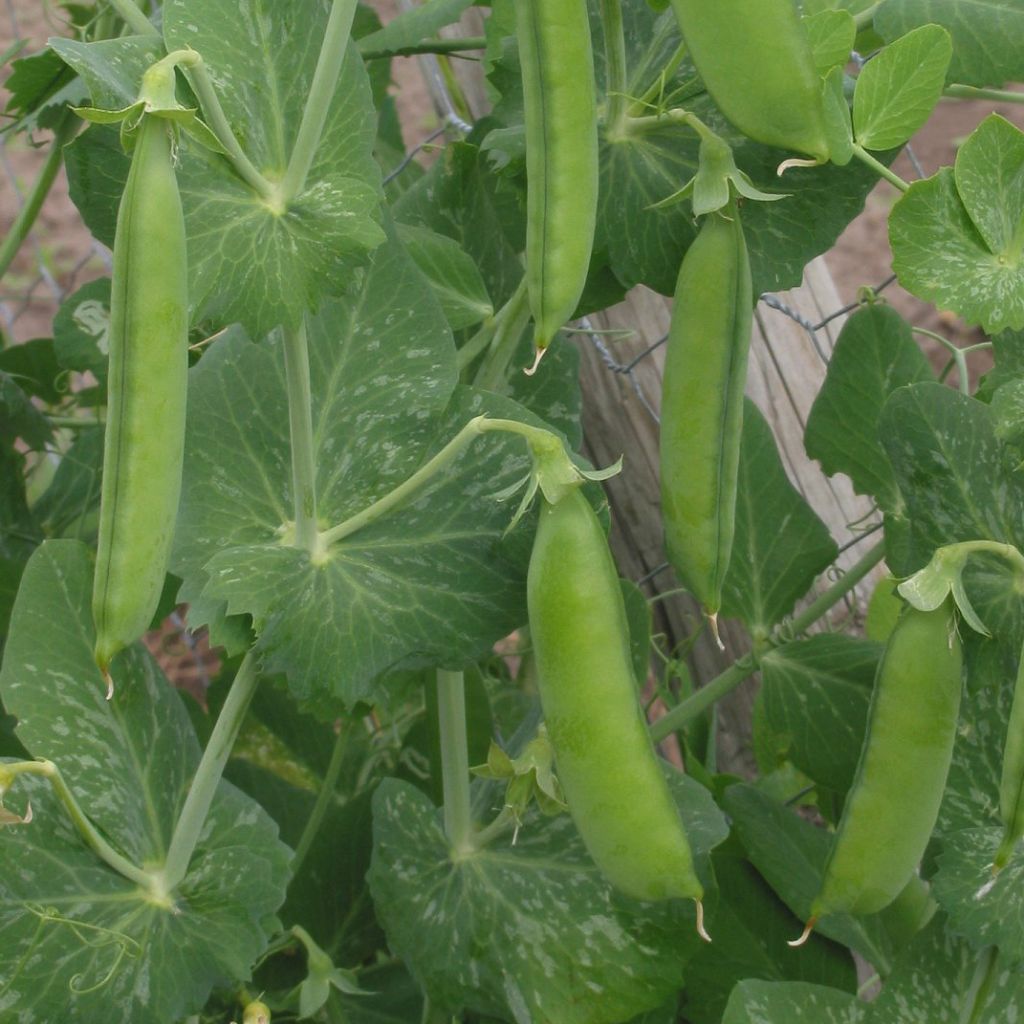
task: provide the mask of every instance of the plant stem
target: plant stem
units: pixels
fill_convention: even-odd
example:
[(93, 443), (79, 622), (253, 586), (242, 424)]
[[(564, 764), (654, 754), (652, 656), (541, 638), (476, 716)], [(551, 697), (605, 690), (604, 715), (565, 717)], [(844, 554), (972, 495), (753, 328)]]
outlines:
[(496, 327), (490, 348), (477, 371), (474, 380), (475, 386), (489, 390), (497, 390), (505, 381), (509, 365), (513, 359), (523, 333), (529, 321), (530, 313), (527, 284), (525, 275), (515, 292), (496, 316)]
[(473, 849), (470, 798), (469, 771), (464, 678), (463, 673), (437, 669), (438, 709), (443, 785), (443, 803), (446, 836), (454, 853), (463, 854)]
[(51, 188), (62, 163), (63, 147), (76, 135), (80, 122), (70, 111), (65, 111), (55, 130), (46, 159), (34, 184), (17, 216), (0, 246), (0, 278), (4, 275), (30, 231)]
[(613, 135), (617, 134), (621, 122), (626, 113), (627, 95), (627, 66), (622, 13), (620, 0), (601, 0), (600, 10), (604, 39), (604, 50), (606, 66), (606, 97), (605, 124)]
[(255, 650), (250, 650), (242, 661), (200, 761), (174, 830), (164, 864), (165, 883), (169, 891), (175, 889), (186, 876), (190, 862), (229, 757), (258, 682)]
[(501, 835), (513, 828), (516, 820), (511, 808), (505, 806), (492, 822), (475, 833), (472, 838), (474, 850), (483, 849)]
[(313, 439), (310, 371), (306, 327), (304, 319), (297, 327), (283, 327), (286, 377), (289, 415), (295, 531), (293, 544), (313, 555), (317, 552), (318, 532), (315, 481), (315, 456)]
[(998, 964), (998, 947), (992, 946), (983, 952), (979, 958), (973, 979), (964, 999), (959, 1024), (985, 1024), (983, 1015)]
[(1020, 92), (990, 88), (983, 88), (957, 84), (950, 84), (944, 90), (943, 96), (960, 99), (981, 99), (1020, 104), (1024, 103), (1024, 93)]
[(927, 329), (913, 326), (912, 331), (932, 339), (939, 343), (949, 351), (953, 362), (957, 368), (959, 380), (959, 390), (966, 396), (970, 396), (970, 384), (968, 368), (966, 362), (965, 350), (961, 350), (954, 343), (937, 333)]
[(58, 428), (77, 430), (82, 430), (102, 426), (104, 421), (97, 417), (80, 417), (70, 416), (50, 415), (46, 417), (51, 426)]
[(632, 105), (629, 112), (644, 110), (654, 105), (654, 101), (664, 96), (665, 83), (669, 80), (684, 59), (687, 51), (685, 43), (680, 43), (665, 66), (660, 70), (657, 78)]
[(621, 137), (625, 138), (674, 125), (683, 124), (690, 124), (693, 116), (690, 112), (680, 108), (672, 108), (652, 115), (630, 116), (623, 118), (621, 123), (622, 131)]
[(215, 90), (206, 65), (200, 55), (196, 54), (196, 58), (183, 67), (190, 83), (198, 98), (207, 123), (227, 153), (228, 157), (243, 180), (258, 194), (276, 208), (279, 198), (277, 188), (257, 170), (243, 150), (228, 121)]
[(478, 416), (465, 424), (451, 441), (400, 485), (367, 508), (320, 534), (319, 540), (321, 547), (326, 547), (369, 525), (404, 503), (427, 482), (450, 465), (473, 440), (480, 435), (484, 416)]
[(874, 17), (878, 9), (881, 5), (881, 0), (858, 14), (854, 16), (855, 27), (858, 33), (872, 25)]
[(348, 737), (347, 729), (342, 725), (336, 738), (329, 763), (315, 803), (296, 847), (291, 864), (292, 877), (296, 876), (316, 837), (333, 799), (344, 758)]
[(360, 54), (364, 61), (410, 56), (458, 54), (465, 51), (484, 50), (486, 46), (486, 37), (463, 37), (455, 39), (438, 38), (426, 40), (416, 44), (391, 49), (367, 50), (360, 50)]
[(489, 347), (495, 333), (499, 314), (488, 317), (475, 333), (456, 353), (456, 366), (460, 376), (483, 351)]
[[(11, 780), (19, 774), (39, 775), (48, 780), (86, 846), (116, 872), (148, 891), (154, 891), (155, 881), (153, 875), (136, 866), (119, 853), (103, 838), (84, 812), (66, 783), (57, 765), (45, 759), (34, 761), (0, 765), (0, 778)], [(5, 790), (10, 782), (3, 786)]]
[(108, 0), (109, 5), (115, 10), (118, 15), (135, 34), (146, 35), (160, 35), (159, 31), (132, 0)]
[(357, 0), (333, 0), (332, 7), (310, 89), (290, 158), (280, 189), (281, 199), (284, 209), (303, 190), (319, 144), (345, 56)]
[(829, 587), (790, 623), (781, 625), (756, 654), (752, 653), (741, 658), (714, 679), (691, 695), (650, 726), (650, 735), (655, 743), (660, 742), (737, 687), (756, 670), (764, 653), (787, 642), (804, 631), (835, 605), (884, 558), (884, 542), (880, 542), (872, 548), (836, 582)]
[(905, 192), (909, 190), (910, 185), (878, 160), (862, 147), (856, 143), (852, 146), (854, 155), (900, 191)]

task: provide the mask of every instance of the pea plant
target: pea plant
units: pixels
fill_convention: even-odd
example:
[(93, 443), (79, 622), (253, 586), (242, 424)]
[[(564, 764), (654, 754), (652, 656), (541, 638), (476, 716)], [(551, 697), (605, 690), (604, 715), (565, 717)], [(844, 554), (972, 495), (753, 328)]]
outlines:
[[(954, 165), (909, 184), (891, 167), (939, 105), (964, 99), (1022, 103), (1024, 12), (1015, 0), (926, 4), (910, 0), (496, 0), (480, 9), (482, 38), (441, 33), (475, 5), (466, 0), (425, 0), (387, 21), (356, 0), (89, 0), (55, 6), (61, 31), (41, 53), (8, 52), (6, 133), (53, 139), (40, 177), (0, 249), (6, 275), (62, 164), (85, 228), (112, 250), (112, 272), (65, 298), (48, 337), (0, 348), (0, 643), (0, 1022), (536, 1024), (912, 1024), (1013, 1024), (1024, 999), (1024, 253), (1024, 132), (994, 113), (961, 140)], [(664, 363), (659, 464), (667, 568), (657, 586), (685, 588), (703, 611), (693, 637), (729, 620), (747, 630), (750, 650), (698, 687), (651, 626), (652, 587), (620, 579), (606, 541), (610, 511), (600, 483), (620, 470), (583, 459), (578, 322), (640, 285), (675, 298)], [(837, 540), (789, 481), (768, 422), (744, 395), (756, 297), (797, 285), (808, 262), (830, 248), (881, 178), (900, 194), (887, 217), (895, 274), (906, 290), (978, 327), (984, 340), (965, 349), (905, 321), (880, 292), (864, 289), (841, 333), (803, 437), (807, 455), (872, 502), (855, 563), (839, 574)], [(411, 160), (390, 78), (395, 60), (435, 54), (458, 108), (423, 163)], [(178, 609), (216, 654), (215, 679), (195, 695), (172, 685), (141, 638)], [(752, 778), (719, 770), (715, 703), (756, 674)], [(453, 65), (471, 59), (487, 85), (490, 111), (470, 124)], [(884, 562), (864, 626), (835, 610)], [(936, 370), (916, 335), (949, 349)], [(991, 352), (980, 375), (970, 350)]]

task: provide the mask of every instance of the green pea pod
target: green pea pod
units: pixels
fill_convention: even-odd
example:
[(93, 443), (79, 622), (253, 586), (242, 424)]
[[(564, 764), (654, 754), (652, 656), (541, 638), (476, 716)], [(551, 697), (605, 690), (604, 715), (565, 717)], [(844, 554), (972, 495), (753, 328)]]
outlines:
[(586, 0), (517, 0), (517, 33), (524, 94), (526, 133), (527, 190), (526, 271), (538, 359), (577, 307), (586, 281), (595, 230), (598, 189), (598, 144), (593, 61)]
[(771, 146), (806, 154), (821, 162), (827, 161), (829, 154), (824, 112), (823, 85), (815, 67), (812, 49), (792, 0), (671, 0), (689, 53), (710, 95), (729, 121), (750, 138)]
[(734, 200), (724, 210), (706, 216), (699, 234), (685, 255), (678, 278), (663, 376), (660, 450), (662, 510), (669, 561), (715, 623), (732, 549), (744, 395), (753, 307), (751, 275), (746, 243)]
[(601, 525), (583, 494), (574, 488), (554, 506), (544, 499), (528, 572), (528, 611), (544, 717), (566, 803), (587, 848), (600, 870), (615, 887), (639, 901), (689, 897), (698, 903), (698, 927), (702, 929), (700, 902), (703, 894), (681, 819), (652, 745), (638, 699), (628, 638), (628, 626), (617, 574)]
[(878, 670), (869, 713), (868, 726), (855, 777), (826, 866), (821, 891), (813, 902), (804, 940), (819, 917), (835, 913), (871, 914), (883, 910), (899, 896), (915, 873), (935, 825), (952, 757), (962, 688), (962, 650), (955, 626), (953, 606), (949, 600), (932, 612), (906, 608), (891, 635)]
[(993, 861), (993, 874), (997, 874), (1009, 861), (1019, 840), (1024, 833), (1024, 652), (1023, 650), (1017, 673), (1015, 688), (1004, 749), (1000, 793), (1000, 814), (1005, 827), (1004, 837)]
[(139, 129), (128, 178), (119, 208), (114, 248), (109, 339), (108, 416), (105, 441), (97, 563), (93, 591), (93, 611), (96, 627), (95, 660), (105, 675), (115, 653), (136, 640), (151, 623), (163, 586), (180, 493), (183, 457), (187, 377), (187, 337), (188, 315), (185, 228), (173, 161), (169, 121), (146, 115)]

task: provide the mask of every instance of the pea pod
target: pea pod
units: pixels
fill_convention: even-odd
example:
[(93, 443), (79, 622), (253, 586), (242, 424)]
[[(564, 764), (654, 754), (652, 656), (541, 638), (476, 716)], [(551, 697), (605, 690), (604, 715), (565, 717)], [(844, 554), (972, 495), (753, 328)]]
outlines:
[(590, 30), (585, 0), (516, 0), (517, 32), (525, 104), (527, 187), (526, 273), (538, 358), (577, 307), (586, 281), (595, 230), (598, 189), (598, 146), (595, 90)]
[(867, 729), (853, 786), (850, 791), (825, 870), (821, 891), (813, 902), (804, 939), (818, 918), (833, 913), (871, 914), (884, 909), (899, 896), (913, 876), (935, 826), (953, 752), (962, 686), (962, 652), (954, 621), (952, 601), (948, 600), (933, 612), (906, 608), (890, 637), (876, 676)]
[(671, 0), (690, 56), (711, 96), (728, 120), (750, 138), (771, 146), (806, 154), (824, 163), (830, 155), (825, 126), (822, 82), (815, 67), (812, 49), (792, 0)]
[(746, 243), (734, 200), (722, 211), (709, 214), (684, 258), (678, 278), (663, 376), (660, 449), (662, 511), (669, 559), (680, 577), (714, 621), (721, 604), (722, 588), (732, 551), (743, 405), (753, 306), (751, 275)]
[(528, 611), (544, 717), (565, 799), (586, 847), (605, 877), (623, 893), (640, 900), (687, 898), (697, 901), (700, 929), (702, 887), (694, 871), (690, 847), (679, 814), (652, 745), (638, 700), (628, 639), (628, 627), (616, 570), (601, 525), (583, 494), (575, 488), (554, 505), (544, 499), (528, 573)]
[(98, 549), (92, 609), (96, 626), (95, 659), (105, 675), (114, 655), (145, 632), (156, 609), (164, 581), (181, 487), (186, 402), (188, 308), (185, 228), (173, 161), (169, 121), (148, 114), (142, 120), (118, 214), (113, 259), (109, 342), (108, 415), (105, 439)]
[(1022, 651), (1017, 673), (1015, 688), (1004, 749), (1000, 790), (1000, 814), (1005, 827), (1004, 837), (993, 861), (993, 874), (997, 874), (1009, 861), (1019, 840), (1024, 833), (1024, 651)]

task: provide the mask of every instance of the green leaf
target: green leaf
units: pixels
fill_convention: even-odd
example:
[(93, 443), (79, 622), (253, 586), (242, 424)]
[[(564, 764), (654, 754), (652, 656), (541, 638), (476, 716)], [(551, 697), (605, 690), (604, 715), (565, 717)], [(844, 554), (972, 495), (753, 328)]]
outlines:
[(454, 331), (477, 324), (493, 314), (494, 310), (487, 293), (485, 284), (475, 263), (454, 240), (424, 227), (398, 224), (397, 229), (399, 238), (418, 267), (428, 279), (443, 309), (450, 328)]
[(381, 29), (358, 40), (360, 53), (397, 50), (414, 45), (437, 34), (440, 29), (458, 21), (462, 13), (472, 4), (473, 0), (427, 0), (423, 4), (403, 11)]
[[(726, 789), (722, 803), (752, 863), (791, 911), (802, 921), (807, 921), (812, 901), (820, 890), (826, 860), (833, 838), (748, 784), (737, 784)], [(830, 916), (815, 927), (819, 932), (857, 952), (885, 973), (892, 955), (888, 936), (878, 916), (858, 917), (843, 914)]]
[(984, 989), (978, 984), (986, 968), (985, 958), (960, 939), (950, 934), (949, 923), (938, 914), (930, 924), (900, 956), (880, 995), (870, 1006), (865, 1024), (916, 1024), (923, 1021), (968, 1020), (986, 1024), (1016, 1024), (1024, 991), (1024, 976), (1011, 964), (1012, 954), (1004, 956)]
[(104, 431), (101, 426), (81, 431), (62, 457), (50, 484), (33, 506), (33, 512), (49, 536), (67, 536), (82, 540), (91, 540), (97, 528), (98, 520), (93, 514), (99, 510)]
[[(959, 541), (986, 539), (1024, 546), (1024, 489), (1004, 448), (996, 441), (994, 415), (988, 406), (940, 384), (928, 382), (896, 389), (884, 407), (879, 422), (879, 436), (890, 460), (906, 508), (907, 548), (890, 566), (897, 575), (906, 575), (925, 565), (937, 548)], [(988, 617), (983, 608), (978, 608), (983, 621)]]
[(132, 35), (122, 38), (88, 43), (73, 39), (54, 37), (49, 40), (49, 45), (62, 61), (79, 74), (88, 88), (94, 106), (112, 110), (124, 108), (136, 102), (142, 82), (143, 73), (167, 52), (159, 35)]
[(946, 27), (954, 42), (954, 55), (949, 71), (950, 81), (977, 86), (1000, 86), (1007, 81), (1024, 79), (1024, 55), (1018, 41), (1024, 36), (1024, 10), (1016, 0), (974, 0), (968, 4), (961, 0), (885, 0), (873, 18), (874, 26), (886, 40), (894, 40), (918, 26), (933, 23)]
[[(191, 373), (186, 467), (173, 570), (187, 582), (182, 596), (202, 595), (208, 606), (253, 615), (269, 671), (285, 671), (296, 695), (333, 696), (349, 705), (372, 694), (373, 677), (398, 664), (456, 665), (477, 655), (525, 620), (524, 579), (528, 550), (502, 537), (514, 510), (492, 496), (526, 474), (531, 463), (522, 439), (489, 433), (400, 509), (337, 543), (319, 565), (286, 541), (293, 508), (283, 347), (276, 338), (254, 345), (234, 331), (214, 343)], [(349, 299), (331, 305), (309, 325), (319, 512), (322, 528), (341, 522), (391, 491), (453, 437), (470, 418), (485, 412), (513, 420), (528, 416), (522, 407), (495, 395), (459, 389), (446, 409), (455, 378), (454, 351), (445, 322), (423, 279), (396, 244), (380, 249)]]
[[(1005, 252), (993, 253), (981, 235), (958, 193), (952, 168), (944, 168), (930, 178), (913, 183), (892, 209), (889, 219), (889, 237), (893, 252), (893, 268), (904, 288), (921, 298), (953, 311), (972, 324), (980, 324), (988, 334), (1024, 327), (1024, 261), (1020, 248), (1021, 234), (1018, 228), (1017, 244)], [(987, 185), (994, 197), (1013, 184), (990, 172)], [(981, 183), (974, 177), (972, 187)], [(1020, 190), (1019, 181), (1013, 191)]]
[(819, 76), (824, 77), (835, 67), (844, 65), (849, 61), (856, 34), (856, 24), (853, 17), (848, 10), (832, 9), (815, 12), (802, 20), (813, 54), (815, 66)]
[(870, 304), (859, 309), (845, 322), (829, 362), (826, 378), (810, 411), (805, 432), (805, 446), (809, 456), (820, 461), (823, 471), (830, 476), (840, 473), (848, 474), (857, 493), (875, 497), (884, 509), (899, 508), (900, 499), (893, 473), (878, 434), (878, 423), (884, 403), (897, 387), (933, 378), (929, 363), (913, 339), (910, 327), (895, 310), (883, 304)]
[(993, 881), (991, 870), (994, 856), (1003, 838), (1003, 829), (998, 827), (968, 829), (944, 835), (933, 885), (934, 896), (949, 917), (951, 926), (977, 950), (996, 944), (1009, 960), (1024, 960), (1024, 859), (1018, 853)]
[[(65, 1020), (82, 1024), (112, 1018), (159, 1024), (200, 1010), (214, 985), (243, 981), (268, 940), (263, 926), (284, 898), (289, 852), (277, 839), (275, 827), (259, 806), (226, 783), (220, 785), (186, 878), (167, 903), (157, 901), (102, 863), (83, 843), (48, 786), (38, 776), (20, 777), (8, 798), (31, 800), (35, 817), (30, 826), (4, 832), (0, 846), (0, 927), (5, 935), (0, 962), (5, 1010), (36, 1020)], [(29, 561), (18, 596), (0, 678), (0, 692), (9, 711), (18, 718), (17, 735), (33, 754), (54, 760), (89, 818), (116, 848), (137, 865), (160, 865), (199, 759), (199, 748), (181, 701), (141, 645), (126, 650), (114, 663), (115, 695), (110, 702), (92, 656), (91, 559), (86, 546), (70, 541), (47, 541)]]
[(22, 441), (30, 451), (44, 451), (52, 438), (52, 428), (44, 415), (32, 402), (30, 396), (9, 373), (0, 370), (0, 445), (6, 446), (18, 440)]
[[(177, 170), (189, 244), (190, 295), (194, 319), (212, 318), (218, 325), (240, 322), (256, 336), (318, 308), (327, 296), (343, 294), (351, 284), (353, 271), (384, 238), (377, 223), (380, 173), (372, 155), (377, 121), (365, 70), (353, 43), (342, 70), (306, 187), (283, 213), (261, 198), (238, 175), (229, 162), (182, 135), (179, 146)], [(250, 160), (270, 181), (282, 178), (300, 120), (325, 29), (328, 7), (318, 4), (305, 18), (292, 19), (288, 6), (263, 0), (249, 0), (243, 7), (220, 0), (170, 0), (162, 10), (167, 48), (195, 47), (215, 74), (218, 94), (227, 118)], [(72, 197), (96, 237), (111, 245), (116, 209), (129, 167), (114, 131), (92, 128), (66, 150)], [(128, 49), (115, 61), (92, 48), (109, 44), (76, 44), (77, 49), (62, 48), (62, 54), (88, 74), (90, 67), (119, 74), (94, 101), (107, 107), (133, 102), (147, 62)], [(239, 32), (240, 18), (252, 29)]]
[[(622, 1020), (662, 1005), (682, 984), (684, 965), (698, 946), (692, 905), (685, 901), (641, 903), (616, 895), (589, 859), (568, 815), (544, 820), (528, 817), (513, 847), (510, 835), (460, 860), (453, 862), (439, 813), (425, 795), (409, 785), (387, 779), (378, 790), (374, 802), (374, 857), (370, 872), (371, 890), (392, 949), (404, 960), (435, 1006), (453, 1014), (464, 1008), (503, 1019), (556, 1020), (561, 1024), (598, 1024), (603, 1021)], [(680, 775), (672, 780), (698, 857), (725, 837), (725, 823), (706, 790)]]
[(822, 84), (822, 109), (830, 159), (836, 166), (847, 166), (853, 158), (853, 132), (850, 108), (846, 97), (844, 73), (842, 67), (836, 67), (827, 75)]
[(942, 95), (946, 72), (952, 56), (952, 44), (948, 31), (936, 25), (925, 25), (891, 43), (865, 64), (857, 80), (853, 106), (854, 135), (858, 144), (869, 150), (887, 150), (903, 144), (925, 123)]
[(747, 400), (745, 406), (739, 470), (735, 535), (732, 556), (724, 585), (722, 614), (741, 618), (754, 635), (764, 635), (794, 609), (795, 602), (805, 594), (816, 576), (835, 560), (837, 548), (824, 524), (791, 485), (778, 453), (770, 426), (753, 403)]
[(694, 1024), (720, 1024), (732, 986), (744, 979), (813, 981), (851, 992), (856, 989), (856, 972), (852, 958), (844, 948), (816, 933), (798, 950), (786, 945), (803, 925), (785, 906), (742, 854), (741, 846), (734, 841), (717, 848), (712, 859), (721, 897), (715, 915), (713, 942), (701, 948), (692, 962), (686, 983), (686, 1019)]
[(47, 404), (58, 404), (64, 396), (63, 390), (57, 385), (60, 372), (52, 338), (39, 338), (0, 350), (0, 371), (9, 374), (26, 394), (40, 399)]
[(106, 384), (109, 345), (110, 297), (110, 278), (100, 278), (83, 286), (61, 304), (53, 322), (54, 342), (58, 360), (64, 368), (82, 372), (91, 372), (102, 386)]
[(789, 737), (788, 758), (797, 768), (820, 785), (841, 795), (848, 791), (853, 782), (864, 736), (873, 683), (882, 648), (879, 644), (840, 634), (824, 634), (804, 640), (793, 641), (766, 654), (761, 663), (763, 678), (762, 698), (768, 722), (775, 732)]
[(801, 982), (768, 982), (751, 980), (739, 982), (731, 996), (721, 1024), (791, 1024), (795, 1020), (805, 1020), (814, 1024), (863, 1024), (866, 1007), (856, 997), (832, 988)]
[(80, 103), (87, 96), (84, 84), (55, 52), (45, 51), (11, 62), (11, 72), (4, 83), (8, 96), (5, 113), (19, 118), (16, 122), (4, 126), (4, 131), (23, 130), (31, 132), (39, 128), (53, 128), (69, 105)]
[(628, 580), (620, 579), (620, 588), (622, 592), (629, 630), (630, 647), (634, 674), (640, 691), (644, 689), (650, 670), (652, 622), (652, 611), (649, 602), (638, 586)]
[(975, 227), (992, 253), (1009, 263), (1015, 259), (1019, 265), (1024, 245), (1024, 132), (998, 114), (992, 114), (979, 124), (958, 150), (955, 166), (955, 177), (957, 192)]

